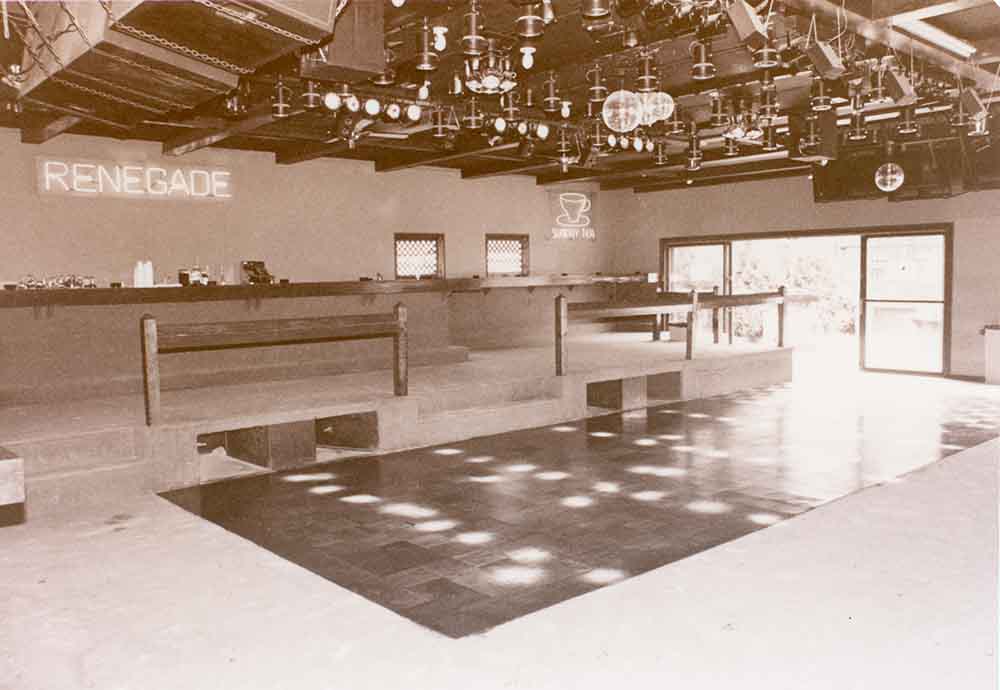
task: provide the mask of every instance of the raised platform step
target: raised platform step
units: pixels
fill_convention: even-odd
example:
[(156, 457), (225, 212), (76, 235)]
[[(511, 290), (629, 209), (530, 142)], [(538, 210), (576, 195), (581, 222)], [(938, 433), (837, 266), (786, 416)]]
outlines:
[(432, 395), (421, 396), (418, 400), (418, 414), (421, 418), (432, 415), (455, 410), (464, 410), (475, 407), (487, 407), (517, 402), (525, 402), (537, 399), (556, 397), (553, 379), (544, 377), (534, 377), (507, 381), (494, 381), (439, 389)]
[(414, 446), (431, 445), (457, 441), (470, 436), (470, 431), (475, 436), (484, 436), (546, 425), (564, 421), (567, 415), (567, 401), (557, 397), (546, 397), (487, 406), (480, 406), (440, 412), (420, 418)]

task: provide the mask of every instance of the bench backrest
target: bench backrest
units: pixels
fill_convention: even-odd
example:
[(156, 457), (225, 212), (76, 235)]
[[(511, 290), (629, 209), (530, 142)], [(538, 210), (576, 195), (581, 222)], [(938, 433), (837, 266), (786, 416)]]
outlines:
[(260, 347), (340, 340), (375, 338), (394, 336), (400, 332), (401, 326), (394, 313), (373, 314), (310, 318), (271, 320), (204, 323), (198, 324), (157, 324), (158, 349), (160, 353), (186, 352), (251, 347)]

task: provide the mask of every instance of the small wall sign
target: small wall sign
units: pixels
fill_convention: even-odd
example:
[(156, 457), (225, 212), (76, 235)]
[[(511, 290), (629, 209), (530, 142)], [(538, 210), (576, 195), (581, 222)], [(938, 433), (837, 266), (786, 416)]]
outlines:
[(593, 222), (595, 193), (588, 191), (550, 191), (549, 196), (552, 221), (549, 238), (555, 240), (596, 240), (596, 230)]
[(225, 200), (233, 197), (232, 175), (230, 171), (221, 167), (183, 166), (149, 163), (130, 163), (46, 157), (37, 157), (36, 161), (38, 193), (48, 195), (67, 195), (84, 197), (185, 200)]

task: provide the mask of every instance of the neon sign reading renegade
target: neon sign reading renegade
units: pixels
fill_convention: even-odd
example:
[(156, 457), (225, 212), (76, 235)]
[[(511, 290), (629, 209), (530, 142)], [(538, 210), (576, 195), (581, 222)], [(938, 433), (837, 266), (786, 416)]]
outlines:
[(151, 164), (126, 164), (104, 161), (37, 158), (38, 190), (43, 194), (142, 199), (217, 200), (229, 199), (233, 196), (231, 172), (221, 168), (174, 166)]

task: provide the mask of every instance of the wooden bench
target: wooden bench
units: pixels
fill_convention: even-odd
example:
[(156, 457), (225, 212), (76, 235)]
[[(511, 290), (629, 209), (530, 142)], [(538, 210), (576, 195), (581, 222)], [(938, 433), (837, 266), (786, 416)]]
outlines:
[[(712, 293), (699, 293), (693, 289), (690, 294), (672, 293), (663, 293), (656, 300), (639, 303), (587, 302), (569, 303), (564, 295), (558, 295), (555, 300), (555, 355), (557, 376), (565, 375), (568, 359), (568, 329), (570, 317), (596, 319), (647, 316), (652, 317), (652, 337), (654, 341), (660, 340), (661, 332), (660, 316), (679, 311), (686, 312), (686, 359), (693, 359), (695, 340), (695, 320), (700, 309), (712, 309), (712, 326), (714, 343), (718, 344), (720, 339), (720, 311), (729, 308), (776, 303), (778, 319), (777, 347), (784, 347), (785, 319), (785, 287), (780, 287), (776, 292), (739, 295), (720, 295), (716, 287)], [(730, 344), (732, 339), (730, 328)]]
[(140, 326), (141, 336), (146, 423), (151, 426), (161, 421), (159, 354), (167, 354), (256, 347), (281, 346), (359, 339), (393, 338), (394, 395), (405, 397), (408, 393), (407, 315), (405, 306), (398, 304), (392, 313), (387, 313), (276, 320), (218, 322), (195, 324), (158, 324), (153, 316), (147, 314), (142, 317)]

